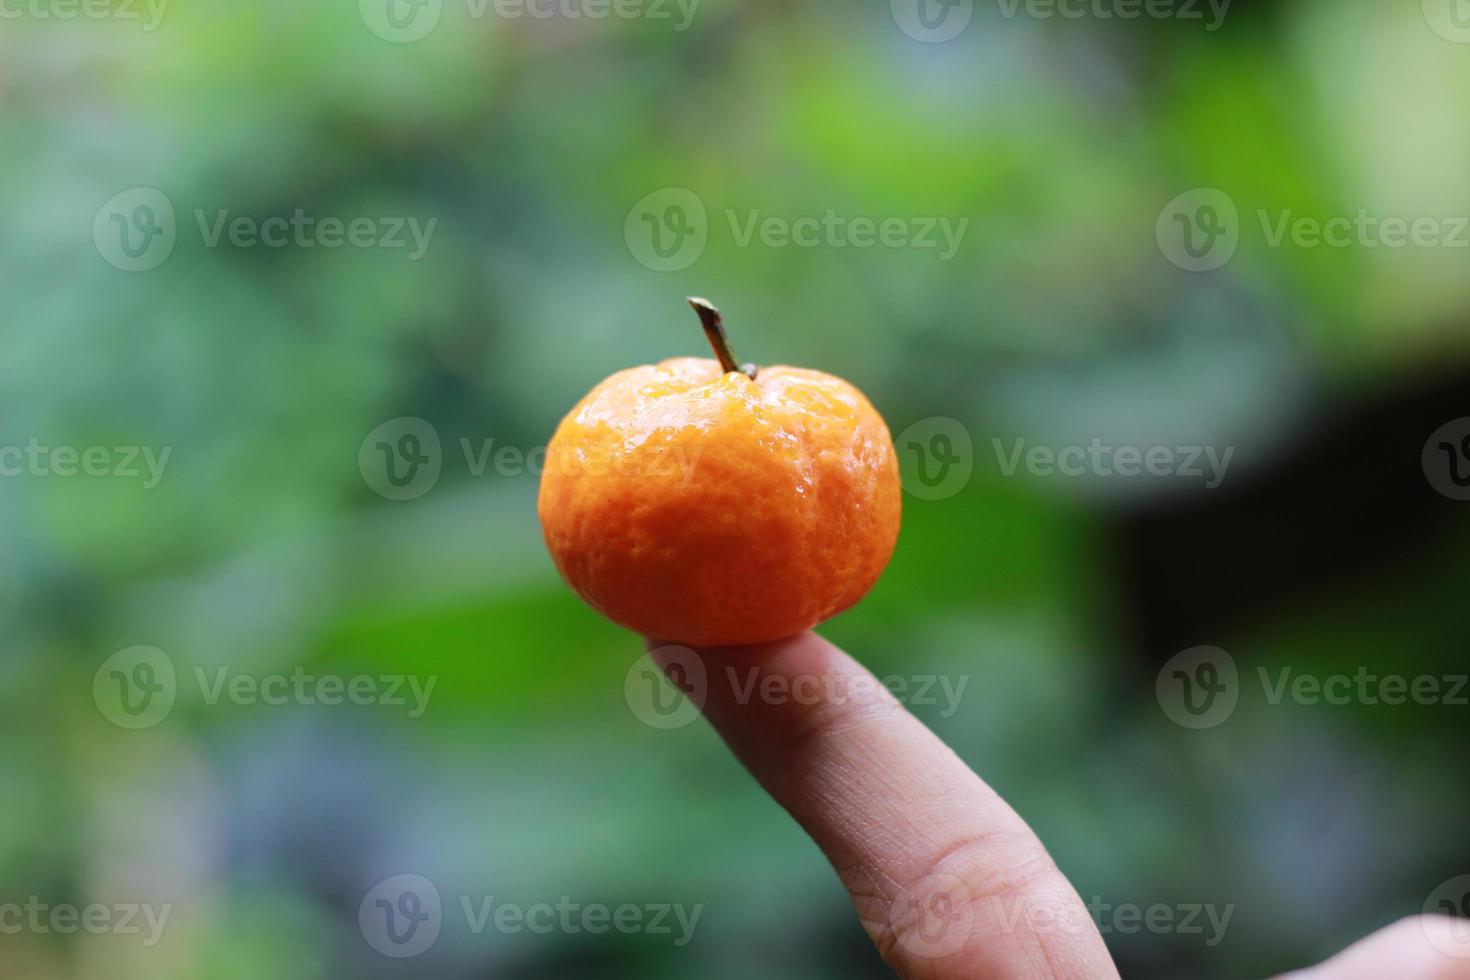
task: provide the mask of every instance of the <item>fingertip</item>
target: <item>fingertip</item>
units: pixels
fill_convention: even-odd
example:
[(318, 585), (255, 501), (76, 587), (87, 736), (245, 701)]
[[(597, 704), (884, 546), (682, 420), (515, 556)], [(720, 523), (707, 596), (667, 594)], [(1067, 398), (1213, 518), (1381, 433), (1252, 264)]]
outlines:
[(707, 664), (722, 662), (757, 662), (766, 667), (776, 669), (799, 668), (806, 671), (820, 670), (823, 663), (835, 657), (849, 659), (845, 653), (813, 631), (809, 630), (786, 638), (751, 645), (699, 647), (648, 637), (644, 637), (645, 647), (655, 661), (662, 669), (673, 657), (685, 655), (685, 651), (692, 652)]

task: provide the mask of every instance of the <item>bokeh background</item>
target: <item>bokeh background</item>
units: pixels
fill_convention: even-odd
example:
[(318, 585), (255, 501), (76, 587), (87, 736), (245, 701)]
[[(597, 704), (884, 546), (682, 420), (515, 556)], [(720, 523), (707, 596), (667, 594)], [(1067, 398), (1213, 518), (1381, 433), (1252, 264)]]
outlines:
[[(1236, 0), (1224, 15), (1123, 18), (1103, 2), (1072, 18), (997, 2), (799, 6), (728, 0), (607, 8), (572, 1), (546, 18), (466, 0), (208, 3), (87, 7), (27, 0), (0, 21), (0, 445), (106, 449), (108, 476), (0, 458), (0, 904), (168, 904), (162, 939), (25, 927), (0, 933), (0, 973), (33, 979), (885, 976), (822, 856), (699, 723), (664, 731), (643, 722), (626, 695), (642, 644), (584, 608), (557, 578), (539, 538), (533, 453), (584, 390), (618, 368), (705, 349), (683, 296), (704, 293), (722, 306), (742, 357), (820, 367), (857, 383), (888, 418), (906, 463), (905, 529), (889, 571), (865, 601), (823, 630), (881, 674), (966, 684), (960, 703), (912, 706), (1025, 815), (1094, 906), (1230, 909), (1227, 929), (1108, 929), (1124, 977), (1246, 977), (1302, 966), (1425, 904), (1440, 885), (1470, 871), (1464, 705), (1274, 703), (1258, 675), (1464, 675), (1470, 521), (1426, 439), (1470, 412), (1470, 234), (1435, 244), (1273, 242), (1261, 218), (1433, 217), (1448, 240), (1470, 207), (1470, 14), (1458, 0)], [(702, 906), (693, 936), (468, 928), (459, 901)], [(427, 709), (209, 699), (195, 677), (410, 675), (435, 684)], [(1012, 446), (1083, 446), (1230, 448), (1225, 480), (1006, 470)], [(439, 939), (412, 959), (381, 955), (359, 926), (359, 904), (382, 880), (407, 873), (433, 881), (444, 903)], [(257, 223), (298, 212), (314, 219), (435, 222), (426, 248), (210, 240), (221, 213)], [(1198, 730), (1173, 721), (1158, 681), (1175, 655), (1202, 644), (1225, 650), (1238, 670), (1233, 712)], [(1235, 253), (1199, 272), (1169, 239), (1171, 201), (1199, 187), (1223, 193), (1235, 217), (1186, 198), (1186, 217), (1234, 227)], [(400, 493), (372, 463), (400, 418), (422, 419), (439, 441), (437, 481)], [(868, 246), (827, 230), (809, 247), (741, 233), (755, 215), (788, 223), (827, 216), (901, 221), (907, 240)], [(171, 711), (134, 729), (118, 713), (112, 671), (138, 679), (136, 646), (156, 649), (175, 673)], [(170, 453), (160, 479), (119, 474), (125, 446)], [(924, 218), (967, 224), (952, 255), (915, 237)], [(937, 493), (919, 477), (924, 449), (955, 459), (956, 475)]]

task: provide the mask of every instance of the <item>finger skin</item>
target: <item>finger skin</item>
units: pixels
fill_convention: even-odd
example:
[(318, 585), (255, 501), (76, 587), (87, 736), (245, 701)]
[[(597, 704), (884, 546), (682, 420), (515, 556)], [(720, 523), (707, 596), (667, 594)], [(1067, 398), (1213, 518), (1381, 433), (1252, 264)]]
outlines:
[(1287, 975), (1282, 980), (1462, 980), (1470, 980), (1470, 923), (1445, 916), (1418, 916), (1403, 919), (1365, 938), (1319, 966)]
[[(861, 665), (813, 633), (755, 647), (709, 649), (698, 654), (705, 666), (704, 714), (759, 782), (805, 828), (836, 868), (865, 927), (885, 959), (902, 976), (913, 980), (1066, 978), (1101, 980), (1118, 975), (1087, 908), (1025, 822), (942, 742), (906, 710)], [(686, 649), (650, 643), (662, 667)]]

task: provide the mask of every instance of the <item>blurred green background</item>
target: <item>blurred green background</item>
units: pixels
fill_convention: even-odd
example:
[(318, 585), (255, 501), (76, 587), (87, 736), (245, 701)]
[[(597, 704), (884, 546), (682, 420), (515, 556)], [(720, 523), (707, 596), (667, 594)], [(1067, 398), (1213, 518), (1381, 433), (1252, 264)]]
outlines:
[[(890, 569), (866, 600), (822, 630), (880, 674), (965, 680), (958, 708), (912, 707), (1030, 820), (1085, 899), (1110, 906), (1232, 909), (1226, 931), (1108, 930), (1124, 977), (1258, 977), (1313, 961), (1424, 903), (1438, 884), (1470, 870), (1463, 706), (1272, 703), (1255, 672), (1464, 674), (1468, 506), (1436, 490), (1420, 461), (1426, 438), (1470, 407), (1470, 250), (1456, 245), (1273, 245), (1266, 226), (1290, 217), (1470, 215), (1470, 49), (1433, 3), (1236, 0), (1217, 29), (1187, 17), (1042, 16), (1005, 4), (635, 4), (602, 19), (575, 1), (544, 18), (468, 0), (210, 3), (112, 4), (69, 18), (67, 0), (24, 0), (0, 21), (0, 446), (107, 450), (93, 476), (29, 458), (0, 476), (0, 903), (169, 905), (162, 937), (0, 928), (0, 971), (29, 978), (840, 977), (886, 975), (822, 856), (699, 723), (667, 731), (643, 723), (624, 697), (642, 645), (583, 606), (558, 579), (539, 539), (532, 466), (474, 461), (505, 446), (532, 457), (576, 398), (615, 369), (706, 350), (683, 296), (705, 294), (722, 307), (742, 357), (830, 370), (862, 387), (898, 435), (909, 487), (935, 418), (956, 420), (973, 446), (946, 492), (905, 495), (904, 530)], [(1225, 481), (1007, 471), (1001, 445), (1084, 446), (1096, 438), (1115, 445), (1231, 447)], [(459, 901), (703, 906), (691, 942), (664, 935), (468, 928)], [(225, 675), (436, 678), (428, 708), (211, 700), (194, 679)], [(380, 881), (409, 872), (433, 881), (445, 906), (438, 942), (413, 959), (380, 955), (359, 925), (359, 906)], [(1197, 731), (1172, 722), (1155, 685), (1171, 656), (1202, 643), (1225, 649), (1239, 667), (1239, 703), (1227, 720)], [(1234, 257), (1205, 272), (1179, 268), (1165, 206), (1193, 188), (1217, 188), (1238, 209)], [(751, 220), (821, 218), (966, 222), (956, 250), (821, 231), (810, 246), (743, 232)], [(159, 650), (176, 673), (173, 709), (143, 728), (118, 724), (109, 657), (140, 646)], [(421, 418), (439, 439), (438, 480), (401, 500), (372, 471), (378, 427)], [(299, 212), (317, 221), (368, 219), (368, 245), (251, 241), (247, 229)], [(157, 481), (121, 474), (126, 446), (169, 454)], [(659, 256), (653, 232), (689, 248)]]

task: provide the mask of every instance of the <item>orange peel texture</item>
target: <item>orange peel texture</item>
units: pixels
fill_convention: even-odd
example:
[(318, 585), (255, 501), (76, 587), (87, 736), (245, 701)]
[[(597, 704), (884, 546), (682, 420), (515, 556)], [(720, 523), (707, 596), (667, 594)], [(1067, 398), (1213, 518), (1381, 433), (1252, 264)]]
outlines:
[(537, 505), (545, 539), (559, 573), (588, 604), (615, 623), (656, 640), (699, 647), (761, 643), (797, 634), (852, 606), (870, 589), (890, 559), (900, 526), (901, 496), (897, 461), (886, 423), (859, 390), (839, 378), (817, 371), (781, 366), (760, 369), (755, 381), (739, 372), (724, 373), (713, 359), (679, 358), (618, 372), (594, 388), (565, 416), (548, 445)]

